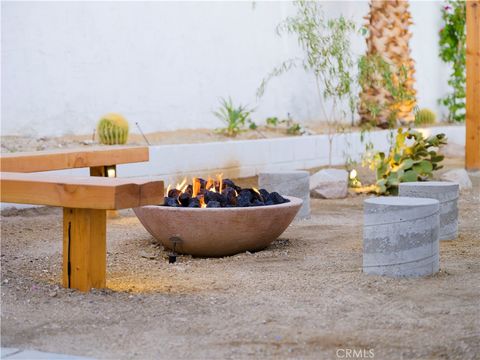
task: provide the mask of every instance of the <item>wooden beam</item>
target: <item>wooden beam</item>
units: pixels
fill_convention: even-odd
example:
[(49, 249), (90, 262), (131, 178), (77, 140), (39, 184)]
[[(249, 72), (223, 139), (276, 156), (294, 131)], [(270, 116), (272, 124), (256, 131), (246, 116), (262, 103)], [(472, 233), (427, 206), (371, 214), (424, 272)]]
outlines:
[(466, 31), (467, 35), (466, 48), (466, 136), (465, 159), (465, 165), (467, 170), (480, 170), (480, 0), (470, 0), (466, 2)]
[(63, 223), (64, 230), (63, 241), (63, 286), (69, 288), (74, 288), (83, 291), (88, 291), (92, 288), (104, 288), (106, 285), (106, 210), (101, 210), (70, 208), (64, 208), (63, 212), (64, 216)]
[[(116, 165), (111, 165), (109, 166), (102, 166), (90, 167), (90, 176), (109, 177), (116, 177)], [(107, 213), (107, 218), (109, 219), (113, 218), (117, 218), (119, 215), (117, 210), (108, 210)], [(111, 175), (108, 173), (112, 170), (113, 170), (113, 174)]]
[(144, 162), (149, 160), (149, 151), (148, 147), (119, 146), (101, 146), (84, 149), (78, 149), (54, 151), (34, 152), (3, 154), (0, 157), (0, 169), (4, 172), (33, 172), (57, 170), (76, 168), (104, 166), (140, 162)]
[(1, 201), (15, 203), (47, 205), (65, 207), (109, 210), (129, 208), (145, 205), (163, 204), (164, 182), (157, 178), (136, 178), (130, 179), (99, 177), (70, 177), (44, 173), (27, 174), (21, 173), (0, 173)]

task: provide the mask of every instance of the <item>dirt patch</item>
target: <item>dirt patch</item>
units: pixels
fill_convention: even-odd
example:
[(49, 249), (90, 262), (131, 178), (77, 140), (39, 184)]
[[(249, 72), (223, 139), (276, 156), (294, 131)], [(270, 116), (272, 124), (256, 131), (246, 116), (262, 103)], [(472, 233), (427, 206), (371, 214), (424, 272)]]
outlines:
[(432, 359), (437, 358), (476, 359), (480, 351), (480, 177), (472, 177), (475, 188), (461, 194), (459, 234), (458, 240), (441, 242), (441, 271), (434, 276), (417, 279), (392, 279), (362, 275), (362, 203), (365, 197), (352, 195), (344, 200), (312, 200), (312, 219), (295, 223), (266, 250), (253, 254), (246, 253), (222, 259), (196, 259), (183, 255), (176, 264), (169, 265), (162, 247), (155, 243), (130, 210), (123, 211), (120, 218), (108, 220), (108, 289), (83, 293), (58, 287), (61, 277), (61, 213), (59, 209), (23, 210), (2, 218), (1, 251), (2, 346), (25, 348), (111, 359), (160, 359), (290, 358), (335, 359), (337, 349), (373, 350), (377, 359)]
[[(289, 137), (302, 135), (291, 135), (286, 133), (286, 129), (261, 126), (256, 130), (250, 130), (242, 132), (235, 137), (228, 137), (219, 133), (212, 129), (184, 129), (173, 131), (162, 131), (146, 134), (148, 141), (151, 145), (186, 144), (227, 141), (263, 139)], [(14, 135), (1, 136), (1, 152), (3, 153), (73, 148), (96, 145), (98, 145), (98, 137), (94, 135), (93, 130), (91, 134), (79, 135), (69, 135), (58, 137), (13, 136)], [(306, 129), (308, 134), (312, 135), (325, 134), (329, 132), (328, 126), (324, 123), (312, 123)], [(133, 133), (129, 135), (128, 145), (145, 145), (147, 144), (142, 135)], [(361, 131), (361, 127), (346, 125), (341, 130), (341, 132)], [(435, 126), (448, 126), (453, 124), (443, 123), (439, 123)]]

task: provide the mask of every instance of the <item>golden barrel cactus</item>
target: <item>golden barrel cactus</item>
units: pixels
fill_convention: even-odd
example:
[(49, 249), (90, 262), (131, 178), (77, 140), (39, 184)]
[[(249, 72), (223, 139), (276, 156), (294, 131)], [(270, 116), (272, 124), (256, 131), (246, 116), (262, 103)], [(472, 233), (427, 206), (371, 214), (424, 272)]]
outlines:
[(114, 113), (110, 113), (101, 117), (99, 121), (97, 126), (97, 130), (100, 141), (100, 143), (108, 145), (123, 144), (127, 142), (129, 131), (129, 126), (128, 122), (122, 115)]

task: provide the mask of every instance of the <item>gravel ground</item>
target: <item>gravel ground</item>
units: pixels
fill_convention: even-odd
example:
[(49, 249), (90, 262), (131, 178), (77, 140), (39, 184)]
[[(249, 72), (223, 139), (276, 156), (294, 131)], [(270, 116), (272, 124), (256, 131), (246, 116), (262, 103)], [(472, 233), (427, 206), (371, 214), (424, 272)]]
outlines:
[(441, 271), (434, 276), (416, 279), (392, 279), (362, 275), (362, 202), (366, 197), (352, 195), (344, 200), (312, 200), (312, 218), (294, 224), (266, 250), (253, 254), (246, 253), (222, 259), (196, 259), (182, 255), (176, 264), (169, 265), (162, 247), (156, 244), (131, 211), (124, 211), (119, 218), (108, 220), (108, 289), (83, 293), (58, 287), (61, 277), (61, 211), (54, 207), (8, 212), (2, 216), (1, 271), (1, 320), (2, 346), (97, 357), (101, 359), (193, 359), (259, 358), (336, 359), (338, 349), (372, 350), (376, 359), (479, 359), (480, 352), (480, 177), (472, 177), (474, 189), (461, 193), (459, 239), (441, 243)]

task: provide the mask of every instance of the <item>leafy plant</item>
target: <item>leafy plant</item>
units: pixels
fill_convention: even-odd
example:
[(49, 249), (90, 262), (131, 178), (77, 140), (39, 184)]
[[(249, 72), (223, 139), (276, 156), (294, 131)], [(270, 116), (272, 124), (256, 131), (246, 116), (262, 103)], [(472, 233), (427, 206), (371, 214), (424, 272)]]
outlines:
[[(304, 52), (304, 57), (288, 59), (269, 73), (262, 81), (257, 91), (257, 97), (263, 96), (268, 82), (274, 78), (283, 74), (293, 68), (301, 67), (308, 73), (312, 74), (315, 79), (318, 101), (324, 118), (329, 126), (329, 163), (331, 163), (332, 144), (337, 125), (341, 120), (346, 118), (347, 114), (343, 107), (338, 105), (346, 101), (352, 115), (356, 108), (355, 97), (352, 90), (355, 80), (353, 76), (353, 63), (350, 43), (351, 33), (356, 31), (355, 23), (342, 17), (326, 20), (323, 15), (320, 2), (300, 0), (294, 3), (297, 9), (296, 14), (287, 18), (276, 27), (279, 35), (286, 33), (296, 35), (298, 43)], [(330, 103), (330, 109), (326, 108), (326, 103)]]
[(122, 115), (114, 113), (110, 113), (103, 116), (99, 121), (97, 125), (97, 132), (99, 136), (100, 143), (108, 145), (123, 144), (127, 142), (129, 131), (129, 125), (126, 119)]
[(405, 132), (401, 127), (397, 133), (394, 145), (387, 156), (382, 152), (375, 153), (371, 165), (372, 170), (376, 170), (376, 192), (379, 194), (398, 194), (398, 185), (402, 182), (424, 181), (432, 177), (433, 172), (442, 168), (440, 163), (445, 157), (437, 153), (436, 149), (447, 143), (446, 134), (439, 134), (430, 136), (426, 138), (419, 132), (409, 128)]
[(404, 103), (415, 99), (408, 86), (409, 76), (407, 67), (403, 65), (396, 71), (391, 64), (379, 55), (363, 55), (358, 62), (358, 81), (363, 93), (372, 89), (385, 89), (390, 95), (387, 102), (384, 97), (368, 96), (360, 96), (359, 111), (362, 116), (362, 121), (382, 125), (379, 117), (387, 119), (386, 125), (391, 128), (395, 126), (397, 121), (399, 109)]
[(440, 57), (445, 62), (451, 64), (452, 70), (448, 84), (452, 87), (452, 92), (444, 98), (438, 101), (449, 109), (449, 121), (453, 122), (456, 121), (460, 122), (465, 120), (465, 106), (466, 62), (466, 0), (447, 0), (445, 5), (442, 10), (442, 18), (445, 24), (440, 31), (440, 38), (439, 42), (440, 48)]
[(270, 117), (266, 119), (266, 122), (267, 126), (276, 127), (282, 122), (276, 117)]
[(434, 112), (429, 109), (425, 108), (424, 108), (417, 111), (416, 110), (415, 117), (415, 125), (427, 125), (434, 124), (436, 120), (436, 116)]
[(280, 120), (276, 117), (270, 117), (266, 119), (266, 122), (267, 126), (276, 128), (283, 125), (286, 129), (286, 133), (290, 135), (300, 135), (305, 133), (305, 129), (298, 123), (293, 120), (290, 115), (291, 114), (288, 114), (288, 118)]
[(249, 129), (256, 129), (257, 125), (249, 118), (253, 110), (249, 109), (245, 106), (241, 105), (235, 106), (230, 98), (227, 100), (223, 98), (220, 100), (221, 104), (218, 110), (213, 112), (215, 116), (221, 120), (226, 124), (225, 128), (216, 129), (216, 132), (224, 134), (228, 136), (233, 137), (239, 134), (240, 132), (245, 131), (245, 127), (248, 123)]

